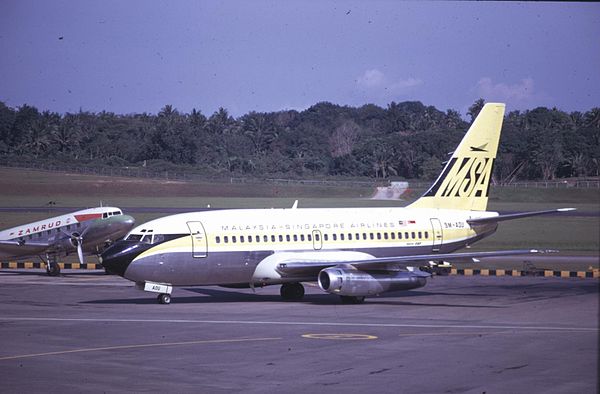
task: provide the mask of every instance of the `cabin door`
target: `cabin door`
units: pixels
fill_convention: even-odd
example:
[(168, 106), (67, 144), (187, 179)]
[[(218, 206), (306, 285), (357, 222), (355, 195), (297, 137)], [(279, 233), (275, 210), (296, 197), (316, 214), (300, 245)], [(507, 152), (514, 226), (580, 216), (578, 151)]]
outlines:
[(439, 219), (435, 218), (431, 218), (430, 221), (431, 221), (433, 237), (432, 250), (432, 252), (439, 252), (443, 241), (443, 233), (441, 223)]
[(201, 222), (187, 222), (187, 225), (190, 231), (192, 242), (192, 256), (195, 258), (203, 258), (207, 257), (208, 247), (208, 242), (204, 228)]
[(321, 232), (318, 230), (313, 230), (312, 232), (313, 246), (314, 250), (321, 250), (323, 245), (322, 236)]

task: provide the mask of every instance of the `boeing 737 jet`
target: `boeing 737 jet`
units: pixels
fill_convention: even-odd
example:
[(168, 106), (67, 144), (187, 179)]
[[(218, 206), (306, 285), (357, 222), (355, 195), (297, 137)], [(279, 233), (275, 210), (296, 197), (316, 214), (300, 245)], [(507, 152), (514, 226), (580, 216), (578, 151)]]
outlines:
[(367, 296), (424, 286), (430, 274), (417, 268), (431, 261), (462, 261), (479, 257), (538, 253), (538, 250), (521, 250), (451, 253), (494, 233), (500, 221), (558, 212), (570, 209), (531, 212), (503, 215), (486, 210), (492, 168), (496, 155), (505, 108), (504, 104), (488, 103), (482, 109), (437, 179), (425, 194), (408, 207), (392, 208), (275, 209), (220, 210), (178, 214), (157, 219), (136, 227), (122, 240), (109, 247), (100, 257), (104, 267), (136, 283), (141, 289), (158, 294), (158, 302), (168, 305), (173, 286), (214, 285), (229, 287), (253, 287), (280, 284), (283, 299), (301, 299), (304, 294), (303, 282), (316, 281), (323, 291), (341, 296), (343, 303), (360, 303)]
[(26, 257), (45, 255), (45, 260), (40, 257), (46, 264), (47, 272), (50, 276), (60, 275), (60, 268), (57, 262), (58, 256), (76, 252), (82, 265), (84, 261), (84, 254), (94, 253), (98, 254), (109, 244), (123, 237), (133, 228), (135, 222), (132, 216), (124, 215), (119, 208), (111, 207), (100, 207), (77, 211), (68, 214), (30, 223), (0, 231), (0, 259), (18, 259)]

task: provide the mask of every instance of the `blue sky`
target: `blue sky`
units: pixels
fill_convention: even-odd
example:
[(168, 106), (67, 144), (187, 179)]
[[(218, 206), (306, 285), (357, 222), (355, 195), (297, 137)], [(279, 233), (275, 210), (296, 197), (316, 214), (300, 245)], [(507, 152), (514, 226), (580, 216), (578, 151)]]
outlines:
[(535, 3), (351, 1), (28, 1), (4, 0), (0, 4), (0, 100), (13, 107), (25, 104), (63, 113), (82, 110), (122, 113), (156, 113), (167, 103), (186, 113), (196, 108), (208, 116), (222, 106), (236, 116), (252, 111), (302, 110), (320, 101), (356, 106), (372, 103), (385, 107), (391, 101), (419, 100), (442, 110), (453, 108), (464, 114), (476, 98), (506, 102), (509, 110), (547, 106), (569, 111), (584, 111), (600, 106), (600, 3)]

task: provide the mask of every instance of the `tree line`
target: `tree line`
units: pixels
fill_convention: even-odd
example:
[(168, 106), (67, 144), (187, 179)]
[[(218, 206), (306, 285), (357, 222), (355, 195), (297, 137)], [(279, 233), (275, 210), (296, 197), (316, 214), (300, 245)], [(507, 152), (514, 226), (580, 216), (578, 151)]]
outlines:
[[(63, 114), (40, 110), (27, 104), (14, 109), (0, 102), (0, 162), (84, 165), (88, 167), (145, 167), (156, 170), (180, 170), (204, 174), (208, 177), (235, 176), (307, 178), (334, 176), (383, 178), (434, 179), (470, 125), (453, 109), (444, 112), (420, 102), (392, 102), (385, 108), (370, 104), (358, 108), (321, 102), (303, 111), (287, 110), (267, 113), (251, 112), (235, 119), (223, 107), (208, 117), (195, 109), (185, 114), (167, 104), (156, 114), (131, 114), (123, 115), (106, 112), (95, 113), (84, 111)], [(553, 179), (565, 177), (599, 176), (600, 170), (600, 107), (584, 112), (568, 112), (540, 107), (532, 110), (508, 112), (505, 116), (499, 151), (494, 170), (494, 181), (504, 183), (519, 179)], [(472, 121), (483, 106), (485, 100), (479, 99), (469, 108), (467, 115)]]

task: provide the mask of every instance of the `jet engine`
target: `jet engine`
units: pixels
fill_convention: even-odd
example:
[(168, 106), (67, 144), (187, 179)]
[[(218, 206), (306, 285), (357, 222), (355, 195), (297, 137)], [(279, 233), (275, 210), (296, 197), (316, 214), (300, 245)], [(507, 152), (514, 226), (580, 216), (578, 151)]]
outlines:
[(330, 267), (320, 271), (318, 278), (319, 287), (326, 292), (343, 296), (359, 296), (376, 295), (386, 292), (412, 289), (424, 286), (426, 283), (426, 277), (418, 275), (410, 271), (390, 272), (382, 272), (370, 273), (352, 268), (340, 267)]

